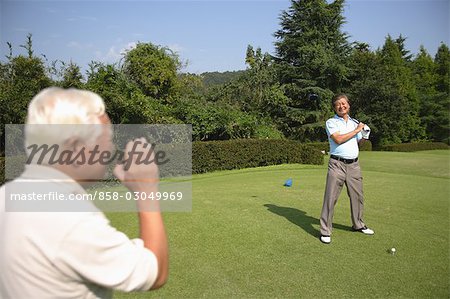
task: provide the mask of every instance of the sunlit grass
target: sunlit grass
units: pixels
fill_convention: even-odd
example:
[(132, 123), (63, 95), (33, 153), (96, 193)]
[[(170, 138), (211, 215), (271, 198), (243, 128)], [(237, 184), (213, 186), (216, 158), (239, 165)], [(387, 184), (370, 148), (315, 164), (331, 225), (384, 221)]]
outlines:
[[(430, 151), (414, 153), (361, 152), (366, 202), (365, 209), (365, 222), (376, 231), (373, 237), (351, 231), (349, 202), (344, 189), (336, 207), (332, 245), (323, 245), (318, 239), (319, 219), (325, 183), (326, 166), (287, 165), (219, 172), (193, 176), (193, 205), (191, 213), (165, 213), (165, 219), (169, 236), (171, 261), (169, 282), (160, 290), (148, 293), (115, 294), (115, 298), (195, 298), (199, 297), (214, 298), (345, 298), (449, 298), (449, 239), (450, 151)], [(112, 224), (132, 237), (137, 237), (137, 217), (131, 213), (108, 214)], [(287, 178), (293, 178), (293, 185), (290, 189), (282, 186)], [(393, 246), (398, 252), (394, 255), (387, 252)]]

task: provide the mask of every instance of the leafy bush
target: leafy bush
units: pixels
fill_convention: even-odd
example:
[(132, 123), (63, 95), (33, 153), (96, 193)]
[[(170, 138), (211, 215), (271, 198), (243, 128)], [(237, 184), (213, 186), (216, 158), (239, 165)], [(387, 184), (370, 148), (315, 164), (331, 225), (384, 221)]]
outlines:
[[(311, 146), (321, 151), (329, 152), (330, 147), (328, 142), (310, 142), (312, 143), (307, 143), (308, 146)], [(360, 145), (359, 150), (362, 151), (372, 151), (372, 144), (370, 140), (366, 140), (365, 142)]]
[(5, 159), (4, 157), (0, 157), (0, 184), (3, 184), (5, 181)]
[(219, 170), (239, 169), (253, 167), (291, 163), (314, 164), (319, 165), (323, 163), (323, 158), (320, 152), (311, 147), (293, 140), (253, 139), (239, 139), (235, 140), (198, 142), (193, 142), (192, 147), (192, 173), (201, 173)]
[(267, 139), (265, 138), (272, 139), (283, 139), (284, 137), (283, 133), (277, 129), (274, 125), (266, 124), (261, 124), (256, 127), (255, 135), (254, 133), (254, 138), (261, 139)]
[(306, 143), (307, 145), (316, 149), (321, 152), (323, 151), (328, 152), (329, 152), (330, 147), (328, 142), (309, 142), (311, 143)]
[(409, 143), (395, 144), (385, 145), (380, 148), (380, 150), (385, 151), (406, 152), (411, 152), (425, 150), (445, 149), (449, 149), (449, 146), (447, 144), (440, 142), (431, 142), (429, 143)]
[(24, 170), (25, 166), (26, 156), (24, 155), (19, 155), (15, 156), (12, 156), (0, 157), (0, 183), (2, 184), (8, 181), (10, 181), (20, 176)]
[(256, 129), (256, 124), (257, 120), (255, 116), (244, 112), (232, 106), (225, 103), (216, 103), (208, 102), (201, 98), (197, 99), (193, 98), (184, 98), (176, 101), (175, 116), (184, 123), (192, 124), (192, 135), (193, 140), (222, 140), (242, 138), (248, 138), (253, 136)]
[(123, 69), (125, 74), (132, 82), (136, 83), (144, 94), (153, 98), (161, 99), (165, 99), (171, 95), (177, 82), (177, 71), (181, 66), (178, 56), (168, 48), (155, 45), (151, 43), (139, 43), (132, 49), (125, 52)]
[(360, 143), (359, 150), (362, 151), (372, 151), (372, 142), (369, 140), (364, 141), (361, 145)]
[(102, 97), (105, 102), (107, 112), (112, 122), (116, 124), (146, 124), (157, 123), (161, 124), (170, 123), (179, 123), (179, 121), (174, 119), (170, 116), (169, 106), (164, 105), (159, 101), (146, 95), (140, 90), (136, 84), (128, 80), (118, 67), (110, 64), (106, 65), (100, 63), (91, 66), (92, 69), (85, 88), (98, 94)]

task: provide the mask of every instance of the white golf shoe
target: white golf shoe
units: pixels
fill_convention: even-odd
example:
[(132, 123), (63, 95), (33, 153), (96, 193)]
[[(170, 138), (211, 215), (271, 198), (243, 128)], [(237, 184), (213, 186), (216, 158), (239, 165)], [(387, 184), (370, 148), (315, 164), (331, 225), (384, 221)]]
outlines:
[(325, 244), (330, 244), (331, 242), (331, 236), (329, 236), (321, 235), (320, 237), (320, 241)]
[(361, 232), (366, 235), (373, 235), (374, 233), (374, 231), (366, 226), (362, 227), (362, 228), (355, 230)]

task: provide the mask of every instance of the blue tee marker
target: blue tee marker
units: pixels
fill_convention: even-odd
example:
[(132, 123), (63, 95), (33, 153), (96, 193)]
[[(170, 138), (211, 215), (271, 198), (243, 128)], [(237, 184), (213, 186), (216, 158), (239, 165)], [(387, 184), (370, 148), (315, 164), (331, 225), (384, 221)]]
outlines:
[(284, 184), (285, 187), (291, 187), (292, 185), (292, 179), (290, 178), (286, 180)]

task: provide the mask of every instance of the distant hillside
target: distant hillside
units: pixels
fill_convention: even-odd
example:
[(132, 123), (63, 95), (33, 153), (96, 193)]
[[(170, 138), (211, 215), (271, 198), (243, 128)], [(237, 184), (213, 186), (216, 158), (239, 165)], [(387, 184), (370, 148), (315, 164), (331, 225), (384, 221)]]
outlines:
[(203, 79), (204, 85), (207, 87), (209, 87), (217, 85), (221, 85), (229, 82), (238, 77), (246, 71), (244, 70), (241, 70), (237, 71), (215, 72), (207, 72), (200, 74)]

